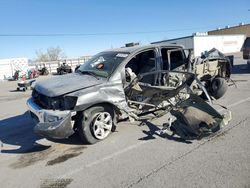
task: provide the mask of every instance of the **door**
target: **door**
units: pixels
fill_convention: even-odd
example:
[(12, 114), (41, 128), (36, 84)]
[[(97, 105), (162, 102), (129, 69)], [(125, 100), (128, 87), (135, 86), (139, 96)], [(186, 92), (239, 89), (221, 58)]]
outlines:
[(181, 71), (185, 71), (186, 69), (186, 60), (185, 55), (182, 49), (180, 48), (173, 49), (169, 48), (162, 48), (161, 51), (163, 67), (163, 70), (168, 70)]
[[(127, 64), (125, 67), (126, 71), (126, 81), (130, 81), (131, 79), (127, 78), (129, 77), (131, 78), (136, 77), (139, 75), (143, 75), (148, 73), (153, 72), (157, 70), (156, 57), (156, 52), (154, 49), (150, 49), (139, 53), (132, 58)], [(151, 85), (155, 85), (156, 81), (156, 75), (154, 74), (149, 74), (151, 75), (146, 75), (142, 77), (141, 82), (146, 83)]]

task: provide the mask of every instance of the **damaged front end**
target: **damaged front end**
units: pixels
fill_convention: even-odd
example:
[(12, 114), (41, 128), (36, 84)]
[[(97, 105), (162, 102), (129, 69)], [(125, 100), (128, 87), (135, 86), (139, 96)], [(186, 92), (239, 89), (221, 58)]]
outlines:
[(51, 138), (58, 138), (56, 139), (66, 138), (70, 136), (74, 133), (72, 121), (72, 116), (76, 115), (75, 114), (69, 110), (60, 111), (60, 110), (43, 109), (34, 102), (33, 98), (29, 98), (27, 102), (27, 105), (30, 111), (31, 116), (34, 121), (35, 121), (36, 125), (34, 128), (34, 132), (40, 135)]

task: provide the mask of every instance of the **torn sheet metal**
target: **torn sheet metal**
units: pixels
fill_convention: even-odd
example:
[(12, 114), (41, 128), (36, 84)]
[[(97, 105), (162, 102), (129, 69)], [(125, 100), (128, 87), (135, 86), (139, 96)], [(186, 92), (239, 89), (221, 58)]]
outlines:
[[(191, 73), (182, 72), (178, 71), (154, 71), (156, 72), (146, 73), (141, 75), (135, 80), (125, 89), (126, 97), (128, 98), (129, 106), (137, 111), (137, 114), (143, 113), (149, 111), (155, 110), (163, 108), (166, 110), (180, 100), (186, 99), (188, 94), (188, 90), (192, 90), (189, 87), (195, 79), (195, 75)], [(153, 85), (141, 82), (140, 83), (141, 79), (145, 76), (154, 75), (157, 74), (161, 74), (162, 78), (164, 78), (164, 82), (159, 85)]]
[(215, 48), (214, 48), (209, 51), (203, 54), (204, 55), (194, 60), (193, 67), (194, 67), (194, 71), (198, 76), (198, 78), (202, 81), (209, 79), (209, 78), (218, 76), (227, 79), (229, 79), (231, 75), (232, 65), (229, 58)]
[(200, 138), (206, 136), (219, 130), (224, 126), (228, 124), (231, 119), (231, 112), (228, 110), (226, 114), (222, 115), (211, 106), (198, 96), (194, 95), (190, 95), (190, 97), (186, 100), (174, 107), (170, 112), (176, 119), (171, 125), (170, 129), (174, 132), (173, 133), (178, 135), (185, 140), (188, 140), (196, 138)]
[[(190, 73), (185, 73), (177, 71), (175, 72), (171, 71), (167, 72), (159, 71), (154, 72), (156, 73), (160, 73), (167, 76), (165, 84), (160, 86), (154, 86), (143, 83), (139, 83), (140, 79), (136, 81), (127, 89), (126, 93), (128, 98), (130, 98), (129, 103), (130, 107), (135, 109), (139, 112), (142, 112), (143, 107), (147, 107), (143, 109), (147, 111), (151, 109), (156, 110), (159, 105), (159, 103), (163, 103), (165, 100), (165, 106), (161, 106), (166, 112), (166, 113), (170, 112), (174, 116), (176, 120), (174, 122), (170, 122), (170, 128), (174, 134), (178, 134), (182, 138), (186, 140), (193, 138), (198, 138), (210, 134), (219, 130), (231, 120), (231, 114), (229, 110), (226, 114), (222, 115), (218, 112), (211, 106), (212, 102), (208, 93), (205, 88), (199, 80), (194, 74)], [(209, 100), (210, 104), (205, 101), (201, 98), (192, 92), (192, 85), (194, 81), (201, 86), (200, 87), (207, 96)], [(141, 102), (137, 100), (138, 96), (145, 98)], [(151, 73), (146, 73), (148, 75)], [(140, 75), (143, 77), (144, 75)]]

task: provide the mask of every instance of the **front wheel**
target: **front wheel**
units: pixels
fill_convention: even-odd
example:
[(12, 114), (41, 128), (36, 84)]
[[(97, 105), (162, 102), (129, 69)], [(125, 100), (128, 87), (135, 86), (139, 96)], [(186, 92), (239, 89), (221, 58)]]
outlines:
[(89, 144), (93, 144), (99, 141), (103, 140), (109, 136), (113, 129), (115, 125), (114, 124), (114, 111), (112, 107), (108, 105), (101, 105), (99, 106), (95, 106), (90, 108), (82, 113), (78, 118), (78, 132), (81, 138), (84, 142)]

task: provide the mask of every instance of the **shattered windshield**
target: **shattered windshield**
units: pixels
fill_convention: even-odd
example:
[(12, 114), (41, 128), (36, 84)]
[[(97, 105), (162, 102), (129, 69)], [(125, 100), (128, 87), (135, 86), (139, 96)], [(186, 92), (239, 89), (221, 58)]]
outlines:
[(79, 72), (84, 73), (89, 73), (93, 74), (97, 76), (108, 78), (111, 74), (122, 61), (129, 55), (128, 53), (114, 52), (103, 52), (94, 56), (82, 65), (80, 67), (78, 70)]

